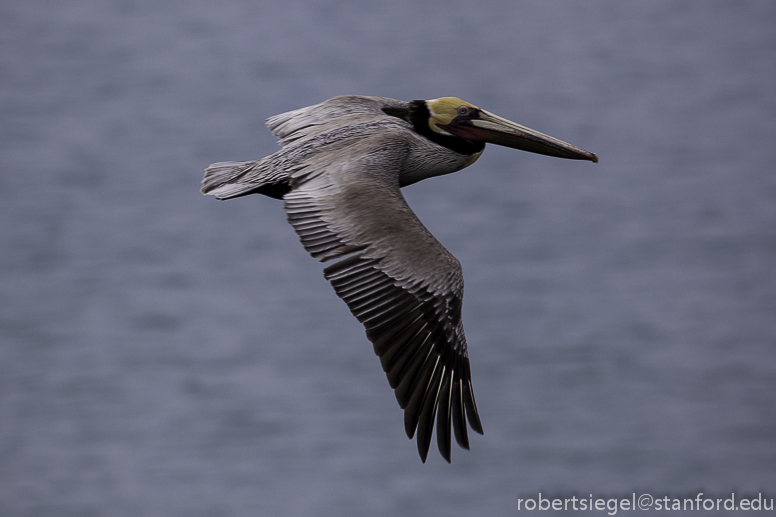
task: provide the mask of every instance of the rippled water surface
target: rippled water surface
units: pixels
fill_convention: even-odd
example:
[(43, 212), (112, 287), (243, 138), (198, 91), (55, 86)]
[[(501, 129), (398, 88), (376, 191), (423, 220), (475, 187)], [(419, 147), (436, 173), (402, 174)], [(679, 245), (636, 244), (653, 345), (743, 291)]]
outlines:
[[(514, 515), (518, 497), (555, 494), (714, 493), (776, 491), (776, 8), (772, 2), (610, 1), (357, 2), (10, 0), (0, 6), (0, 510), (3, 516)], [(486, 435), (473, 437), (471, 452), (456, 449), (448, 466), (433, 449), (425, 466), (403, 432), (402, 415), (362, 329), (321, 275), (321, 266), (303, 251), (277, 200), (255, 196), (221, 203), (198, 193), (203, 168), (215, 161), (256, 159), (277, 149), (264, 118), (347, 92), (410, 99), (452, 95), (600, 154), (600, 165), (554, 159), (491, 146), (477, 163), (463, 172), (406, 188), (408, 201), (433, 233), (461, 260), (466, 278), (465, 321), (475, 388)]]

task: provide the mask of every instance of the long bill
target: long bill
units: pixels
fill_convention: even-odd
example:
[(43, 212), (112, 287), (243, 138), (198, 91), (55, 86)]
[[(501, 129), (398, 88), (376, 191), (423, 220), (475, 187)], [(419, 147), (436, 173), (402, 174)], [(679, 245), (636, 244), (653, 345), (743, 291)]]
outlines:
[(485, 142), (545, 155), (569, 159), (586, 160), (598, 163), (597, 155), (547, 135), (497, 116), (480, 109), (477, 118), (460, 120), (454, 118), (448, 125), (440, 126), (445, 130), (455, 135), (469, 140)]

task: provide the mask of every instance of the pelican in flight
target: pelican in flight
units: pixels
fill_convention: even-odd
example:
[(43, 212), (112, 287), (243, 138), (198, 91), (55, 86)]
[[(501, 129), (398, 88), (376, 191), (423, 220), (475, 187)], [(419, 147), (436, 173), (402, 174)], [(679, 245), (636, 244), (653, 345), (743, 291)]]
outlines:
[(483, 431), (473, 393), (467, 347), (461, 317), (463, 280), (460, 262), (439, 243), (408, 206), (399, 189), (427, 178), (456, 172), (477, 161), (487, 142), (550, 156), (598, 162), (596, 155), (497, 116), (455, 97), (407, 102), (382, 97), (338, 96), (318, 104), (270, 117), (265, 123), (278, 139), (282, 149), (257, 161), (214, 163), (207, 168), (200, 191), (223, 200), (256, 193), (283, 200), (288, 219), (307, 251), (320, 261), (337, 260), (324, 269), (324, 276), (364, 327), (404, 413), (405, 430), (410, 440), (417, 432), (417, 446), (422, 462), (426, 462), (435, 420), (438, 449), (447, 462), (451, 460), (451, 428), (460, 447), (469, 449), (466, 420), (477, 434)]

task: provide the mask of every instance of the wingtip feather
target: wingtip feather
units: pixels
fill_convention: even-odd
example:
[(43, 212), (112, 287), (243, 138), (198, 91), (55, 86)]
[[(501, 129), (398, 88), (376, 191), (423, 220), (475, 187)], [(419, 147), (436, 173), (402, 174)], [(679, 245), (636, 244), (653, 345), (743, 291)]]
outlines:
[(437, 424), (436, 431), (438, 448), (440, 453), (447, 462), (451, 464), (451, 406), (452, 378), (451, 371), (447, 370), (440, 386), (440, 394), (437, 412)]
[(445, 366), (441, 364), (437, 361), (433, 374), (425, 391), (417, 428), (417, 445), (421, 458), (427, 457), (432, 438), (435, 417), (436, 415), (443, 376), (445, 371)]

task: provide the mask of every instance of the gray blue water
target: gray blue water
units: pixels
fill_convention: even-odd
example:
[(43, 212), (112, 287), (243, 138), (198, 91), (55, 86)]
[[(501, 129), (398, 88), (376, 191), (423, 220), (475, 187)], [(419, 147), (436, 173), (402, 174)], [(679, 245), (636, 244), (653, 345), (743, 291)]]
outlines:
[[(519, 497), (550, 493), (628, 495), (635, 490), (664, 494), (776, 492), (776, 4), (768, 1), (428, 1), (304, 1), (6, 0), (0, 9), (0, 516), (170, 516), (515, 515)], [(220, 203), (198, 193), (203, 168), (214, 161), (259, 159), (277, 148), (263, 121), (268, 116), (348, 93), (415, 99), (455, 95), (495, 113), (599, 154), (600, 165), (555, 159), (491, 146), (469, 170), (406, 188), (408, 202), (437, 238), (461, 260), (466, 280), (464, 315), (476, 395), (486, 435), (472, 437), (472, 451), (454, 450), (450, 466), (433, 449), (425, 466), (404, 434), (401, 412), (362, 329), (322, 276), (320, 264), (304, 253), (277, 200), (255, 196)]]

